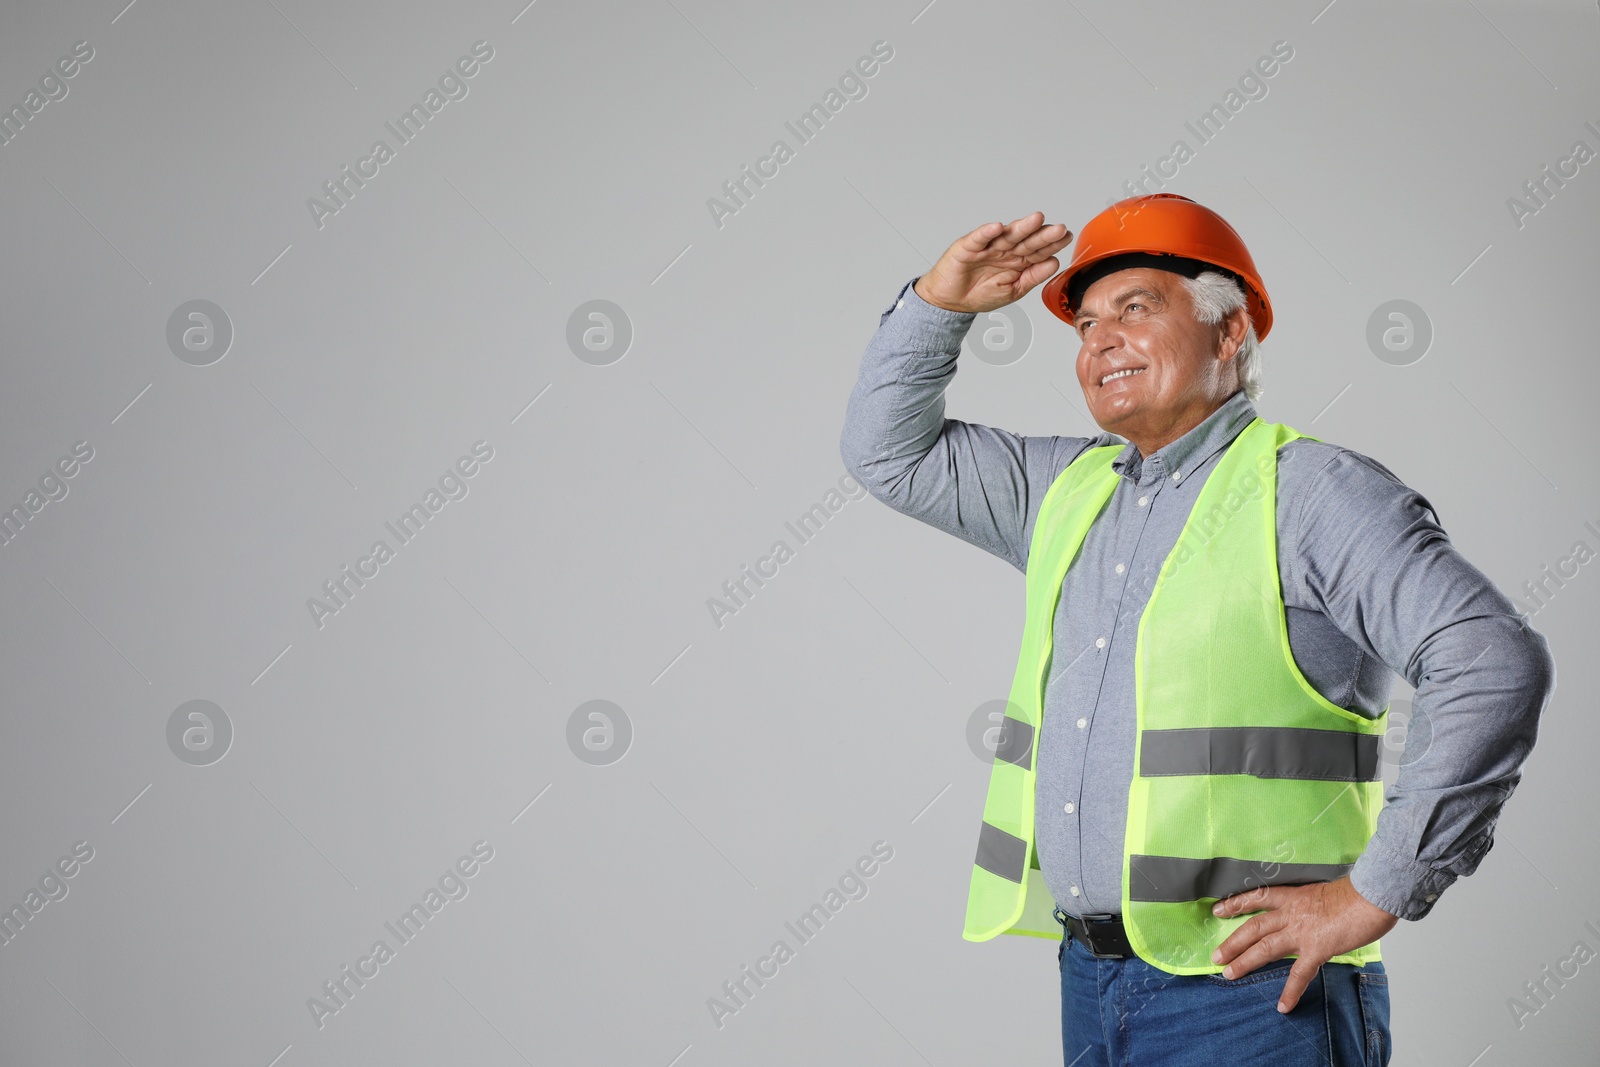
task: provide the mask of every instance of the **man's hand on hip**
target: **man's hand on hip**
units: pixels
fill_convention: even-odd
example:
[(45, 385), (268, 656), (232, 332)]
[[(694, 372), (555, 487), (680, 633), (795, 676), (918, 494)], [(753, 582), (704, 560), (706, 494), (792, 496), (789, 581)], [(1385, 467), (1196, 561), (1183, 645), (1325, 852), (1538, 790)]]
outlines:
[(988, 312), (1013, 302), (1059, 271), (1060, 263), (1053, 255), (1071, 242), (1072, 234), (1063, 224), (1043, 225), (1044, 214), (1037, 211), (1008, 225), (988, 222), (954, 242), (931, 269), (916, 282), (914, 290), (925, 301), (948, 310), (967, 313)]
[(1291, 1011), (1322, 965), (1334, 956), (1368, 944), (1391, 930), (1399, 921), (1399, 917), (1367, 901), (1354, 888), (1347, 875), (1330, 882), (1295, 886), (1270, 886), (1253, 889), (1218, 901), (1213, 912), (1223, 918), (1260, 911), (1224, 940), (1213, 955), (1214, 962), (1226, 964), (1224, 978), (1237, 978), (1266, 964), (1293, 954), (1298, 956), (1291, 967), (1278, 1006), (1279, 1012)]

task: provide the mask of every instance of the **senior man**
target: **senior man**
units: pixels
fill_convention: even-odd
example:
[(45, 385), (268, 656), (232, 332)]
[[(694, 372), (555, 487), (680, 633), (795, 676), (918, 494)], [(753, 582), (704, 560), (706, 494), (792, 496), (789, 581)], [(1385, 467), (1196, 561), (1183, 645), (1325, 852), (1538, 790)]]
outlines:
[[(1375, 1065), (1390, 1061), (1389, 1000), (1379, 941), (1400, 919), (1417, 920), (1488, 852), (1499, 811), (1519, 780), (1556, 675), (1547, 642), (1491, 581), (1453, 548), (1429, 502), (1370, 457), (1260, 418), (1261, 349), (1273, 319), (1267, 293), (1243, 240), (1220, 216), (1186, 197), (1165, 193), (1119, 201), (1085, 226), (1071, 264), (1041, 291), (1048, 309), (1078, 332), (1077, 379), (1099, 436), (1030, 436), (944, 417), (944, 394), (973, 318), (1015, 301), (1056, 272), (1072, 233), (1038, 213), (972, 230), (894, 298), (863, 358), (840, 443), (847, 469), (881, 502), (999, 555), (1025, 573), (1023, 643), (993, 762), (968, 895), (964, 937), (981, 942), (1002, 933), (1059, 939), (1064, 1061), (1074, 1067), (1232, 1063)], [(1416, 688), (1398, 780), (1386, 798), (1379, 768), (1393, 671)], [(1017, 1020), (995, 1027), (996, 1056)]]

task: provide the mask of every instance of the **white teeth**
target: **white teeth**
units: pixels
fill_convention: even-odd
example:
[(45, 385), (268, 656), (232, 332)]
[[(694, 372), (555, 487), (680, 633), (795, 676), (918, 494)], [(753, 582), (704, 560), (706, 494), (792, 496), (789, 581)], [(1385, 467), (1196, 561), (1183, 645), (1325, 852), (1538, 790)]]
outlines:
[(1101, 381), (1102, 386), (1112, 380), (1137, 373), (1142, 372), (1143, 368), (1130, 368), (1105, 376)]

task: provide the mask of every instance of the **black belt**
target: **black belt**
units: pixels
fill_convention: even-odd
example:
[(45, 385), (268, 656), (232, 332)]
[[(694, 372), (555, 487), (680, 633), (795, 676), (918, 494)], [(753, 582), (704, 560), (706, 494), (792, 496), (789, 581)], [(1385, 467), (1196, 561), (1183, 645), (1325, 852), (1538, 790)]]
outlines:
[(1082, 943), (1096, 958), (1127, 958), (1135, 955), (1128, 941), (1121, 916), (1109, 913), (1092, 913), (1080, 917), (1058, 912), (1058, 921), (1063, 920), (1068, 935)]

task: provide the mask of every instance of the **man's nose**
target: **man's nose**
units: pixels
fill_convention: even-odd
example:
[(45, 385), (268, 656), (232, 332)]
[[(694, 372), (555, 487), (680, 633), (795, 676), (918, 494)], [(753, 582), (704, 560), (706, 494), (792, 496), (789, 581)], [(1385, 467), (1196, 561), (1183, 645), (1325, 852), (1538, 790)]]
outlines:
[(1121, 347), (1124, 339), (1120, 324), (1097, 322), (1090, 332), (1089, 348), (1092, 356), (1102, 357), (1112, 353)]

